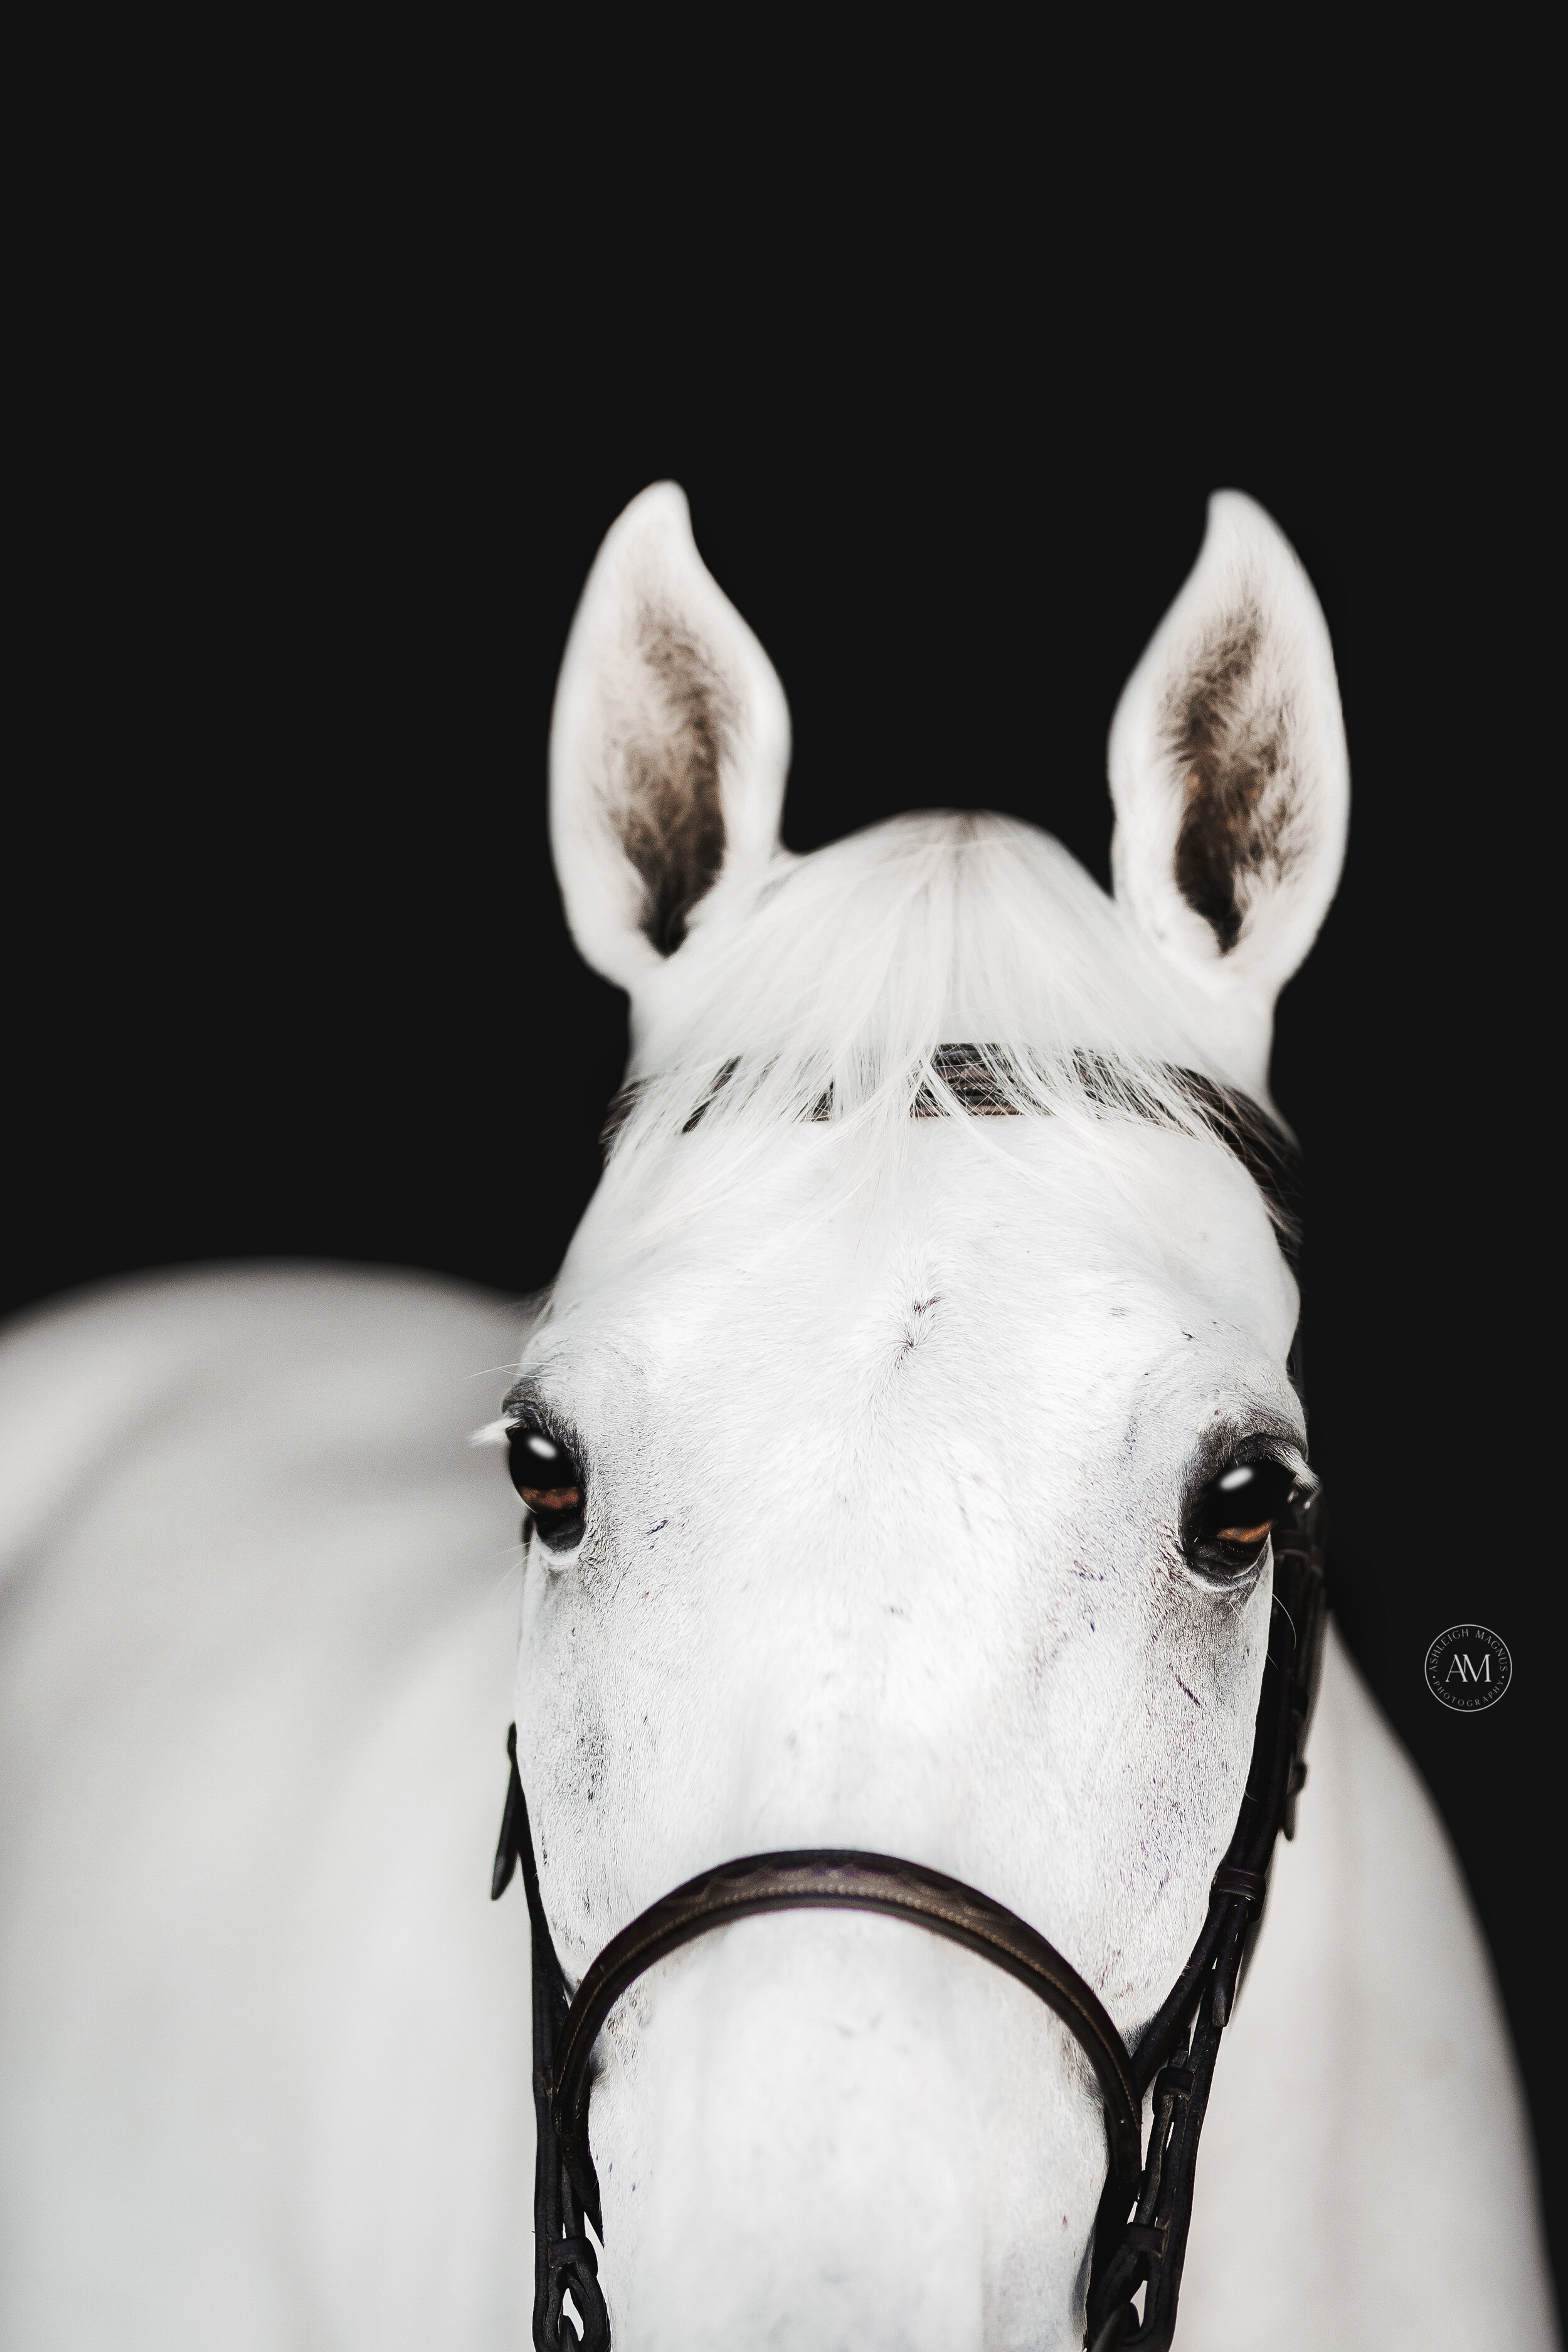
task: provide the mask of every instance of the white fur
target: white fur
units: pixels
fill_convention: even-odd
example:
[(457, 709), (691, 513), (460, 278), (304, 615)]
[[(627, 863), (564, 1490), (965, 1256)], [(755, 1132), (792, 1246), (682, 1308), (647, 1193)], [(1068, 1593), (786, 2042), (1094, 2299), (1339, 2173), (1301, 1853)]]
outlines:
[[(1240, 1087), (1199, 990), (1170, 970), (1137, 929), (1056, 842), (1028, 825), (994, 815), (933, 812), (894, 820), (801, 860), (779, 858), (758, 885), (714, 908), (689, 942), (637, 991), (639, 1040), (630, 1064), (631, 1100), (590, 1229), (602, 1248), (640, 1246), (665, 1211), (689, 1217), (696, 1201), (721, 1200), (777, 1155), (780, 1129), (807, 1129), (795, 1143), (831, 1161), (847, 1183), (883, 1182), (913, 1148), (910, 1110), (922, 1092), (952, 1114), (960, 1109), (933, 1060), (943, 1044), (970, 1043), (987, 1052), (997, 1091), (1020, 1112), (1098, 1134), (1115, 1108), (1192, 1135), (1209, 1133), (1189, 1081)], [(998, 1144), (996, 1121), (965, 1123), (976, 1151)]]
[[(1307, 943), (1343, 816), (1299, 738), (1296, 856), (1247, 909), (1238, 965), (1218, 983), (1159, 883), (1147, 762), (1120, 806), (1116, 905), (1026, 826), (941, 816), (904, 821), (800, 862), (773, 851), (786, 732), (763, 658), (697, 565), (676, 493), (634, 505), (595, 567), (557, 710), (556, 830), (574, 934), (634, 994), (637, 1091), (604, 1182), (522, 1352), (521, 1387), (575, 1437), (589, 1476), (582, 1543), (527, 1555), (514, 1704), (548, 1911), (572, 1973), (645, 1904), (702, 1865), (773, 1845), (859, 1844), (920, 1858), (999, 1895), (1059, 1944), (1131, 2036), (1158, 2005), (1195, 1934), (1244, 1781), (1269, 1617), (1268, 1576), (1215, 1591), (1186, 1566), (1177, 1533), (1184, 1479), (1215, 1424), (1299, 1452), (1304, 1431), (1284, 1363), (1298, 1302), (1267, 1208), (1179, 1074), (1263, 1087), (1271, 992)], [(68, 1305), (0, 1350), (0, 1524), (12, 1546), (0, 1675), (2, 2336), (24, 2351), (295, 2346), (494, 2352), (526, 2342), (531, 2125), (523, 1904), (485, 1905), (516, 1600), (513, 1506), (493, 1445), (507, 1347), (488, 1301), (411, 1278), (312, 1274), (185, 1277)], [(744, 1922), (661, 1963), (611, 2015), (592, 2106), (617, 2352), (1076, 2347), (1104, 2134), (1082, 2054), (1047, 2012), (984, 1963), (892, 1921), (805, 1914)], [(1181, 2352), (1544, 2349), (1552, 2336), (1521, 2106), (1483, 1951), (1431, 1808), (1332, 1639), (1308, 1788), (1217, 2083), (1178, 2338)], [(735, 830), (721, 877), (676, 955), (657, 956), (605, 805), (637, 772), (604, 751), (660, 719), (629, 660), (625, 619), (650, 578), (701, 637), (733, 722)], [(943, 1043), (986, 1046), (1016, 1117), (966, 1118), (932, 1069)], [(1289, 710), (1314, 709), (1313, 639), (1269, 635)], [(1249, 522), (1253, 586), (1282, 543)], [(922, 1084), (947, 1116), (910, 1118)]]

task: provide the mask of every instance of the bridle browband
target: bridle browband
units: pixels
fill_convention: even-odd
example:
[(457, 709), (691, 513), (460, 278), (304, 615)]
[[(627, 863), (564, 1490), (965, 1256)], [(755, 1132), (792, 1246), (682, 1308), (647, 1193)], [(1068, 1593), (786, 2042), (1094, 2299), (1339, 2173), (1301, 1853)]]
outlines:
[[(499, 1899), (521, 1864), (531, 1926), (534, 2104), (536, 2119), (534, 2344), (538, 2352), (608, 2352), (611, 2328), (584, 2218), (604, 2243), (599, 2186), (589, 2141), (590, 2061), (596, 2038), (615, 2004), (651, 1965), (700, 1936), (741, 1917), (785, 1909), (844, 1908), (901, 1918), (980, 1955), (1033, 1991), (1073, 2033), (1093, 2069), (1104, 2110), (1110, 2170), (1097, 2217), (1088, 2299), (1088, 2347), (1094, 2352), (1167, 2352), (1173, 2336), (1201, 2132), (1219, 2045), (1262, 1915), (1277, 1837), (1291, 1838), (1327, 1622), (1318, 1490), (1289, 1524), (1275, 1524), (1270, 1632), (1248, 1776), (1234, 1834), (1212, 1882), (1207, 1920), (1172, 1992), (1129, 2051), (1094, 1990), (1042, 1935), (994, 1899), (924, 1864), (837, 1848), (771, 1853), (722, 1864), (658, 1898), (604, 1948), (570, 1997), (546, 1921), (512, 1726), (506, 1739), (510, 1773), (490, 1891)], [(1144, 2150), (1141, 2110), (1152, 2095), (1152, 2124)], [(563, 2309), (568, 2290), (582, 2328), (579, 2339)], [(1131, 2297), (1147, 2285), (1142, 2319)]]

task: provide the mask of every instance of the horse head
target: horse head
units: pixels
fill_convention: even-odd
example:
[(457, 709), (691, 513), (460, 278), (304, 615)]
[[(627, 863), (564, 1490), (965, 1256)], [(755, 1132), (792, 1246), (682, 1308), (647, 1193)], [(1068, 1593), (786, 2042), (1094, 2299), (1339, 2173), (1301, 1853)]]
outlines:
[[(1289, 1205), (1269, 1177), (1289, 1148), (1268, 1093), (1273, 1007), (1331, 902), (1342, 856), (1349, 783), (1332, 656), (1314, 593), (1284, 538), (1247, 499), (1217, 496), (1198, 563), (1125, 690), (1110, 732), (1114, 898), (1033, 827), (989, 814), (921, 813), (797, 858), (779, 840), (791, 731), (783, 690), (763, 650), (700, 562), (680, 491), (661, 484), (634, 501), (605, 540), (573, 625), (552, 730), (552, 839), (571, 929), (587, 961), (630, 992), (632, 1052), (601, 1184), (528, 1339), (504, 1420), (529, 1517), (516, 1720), (546, 1916), (569, 1979), (645, 1906), (704, 1868), (761, 1850), (844, 1846), (905, 1857), (983, 1889), (1041, 1931), (1089, 1981), (1131, 2047), (1161, 2005), (1201, 1926), (1245, 1786), (1270, 1623), (1271, 1524), (1307, 1471)], [(604, 2284), (618, 2342), (640, 2347), (1078, 2345), (1107, 2147), (1097, 2086), (1078, 2041), (1018, 1986), (964, 1950), (875, 1915), (804, 1911), (740, 1920), (657, 1963), (612, 2011), (596, 2055), (592, 2118), (605, 2223)]]

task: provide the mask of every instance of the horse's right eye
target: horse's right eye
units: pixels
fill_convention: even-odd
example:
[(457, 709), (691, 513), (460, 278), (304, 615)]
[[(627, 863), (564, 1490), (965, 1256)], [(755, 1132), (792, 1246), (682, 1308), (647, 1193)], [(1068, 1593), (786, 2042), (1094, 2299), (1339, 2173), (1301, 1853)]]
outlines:
[(532, 1419), (514, 1423), (507, 1432), (512, 1483), (524, 1502), (542, 1540), (552, 1549), (564, 1549), (575, 1541), (582, 1531), (584, 1498), (584, 1480), (576, 1462), (554, 1436)]
[(1257, 1566), (1276, 1521), (1286, 1513), (1297, 1486), (1297, 1473), (1288, 1465), (1268, 1457), (1232, 1464), (1204, 1488), (1189, 1518), (1188, 1557), (1207, 1573), (1233, 1579)]

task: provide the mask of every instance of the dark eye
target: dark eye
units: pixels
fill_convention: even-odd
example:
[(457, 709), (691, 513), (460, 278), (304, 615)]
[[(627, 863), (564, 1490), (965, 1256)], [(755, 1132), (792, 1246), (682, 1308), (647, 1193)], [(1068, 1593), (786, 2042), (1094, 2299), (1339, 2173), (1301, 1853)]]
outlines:
[(1276, 1521), (1285, 1515), (1298, 1477), (1289, 1466), (1269, 1458), (1231, 1465), (1210, 1482), (1198, 1497), (1188, 1537), (1188, 1551), (1196, 1565), (1225, 1575), (1237, 1575), (1255, 1565)]
[(565, 1549), (576, 1541), (582, 1531), (584, 1495), (584, 1481), (576, 1462), (550, 1433), (530, 1419), (512, 1425), (508, 1433), (511, 1480), (531, 1517), (542, 1541), (552, 1549)]

